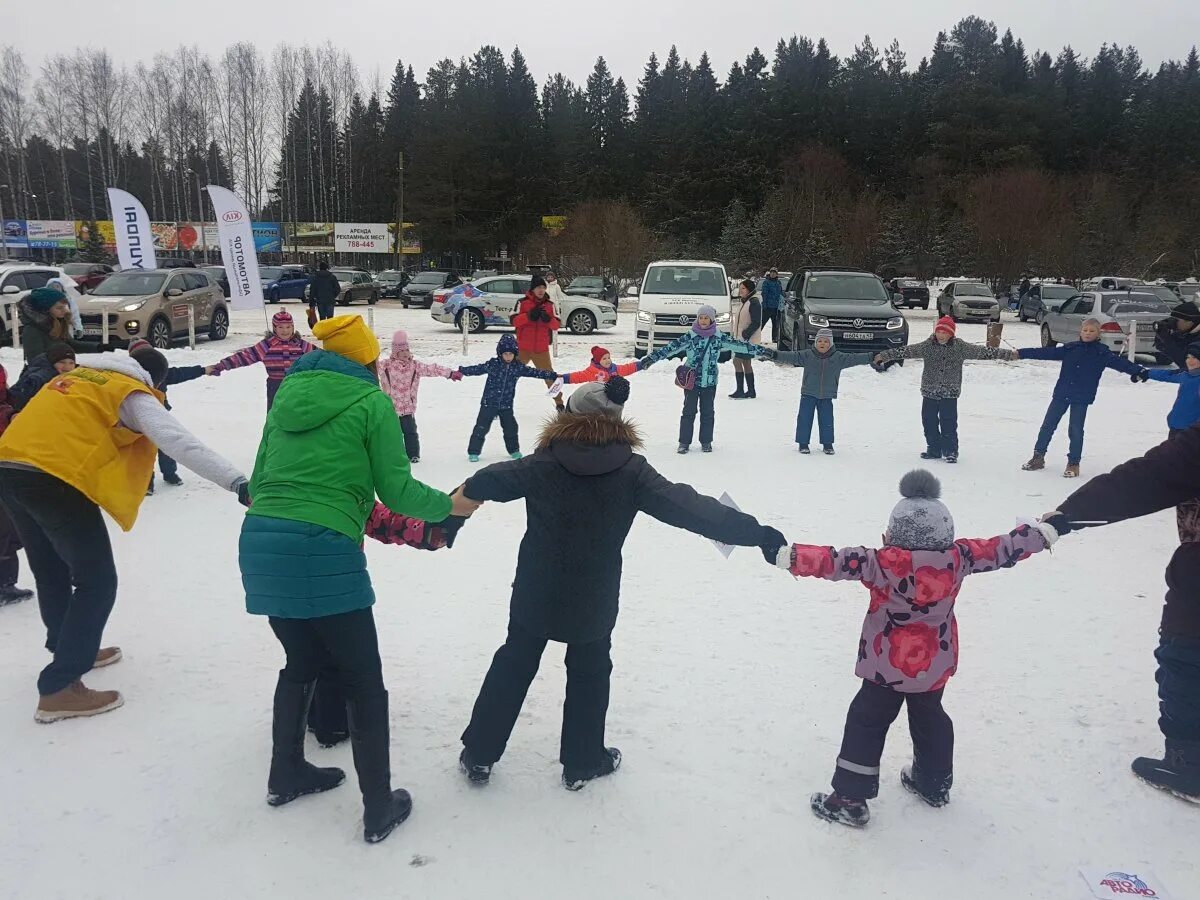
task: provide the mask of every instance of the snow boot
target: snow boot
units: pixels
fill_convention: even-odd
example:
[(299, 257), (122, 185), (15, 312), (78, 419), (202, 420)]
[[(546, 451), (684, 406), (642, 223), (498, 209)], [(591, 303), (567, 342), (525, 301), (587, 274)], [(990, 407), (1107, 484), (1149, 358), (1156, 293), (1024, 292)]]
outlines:
[(466, 776), (469, 782), (474, 785), (483, 786), (489, 784), (492, 764), (483, 765), (475, 762), (464, 746), (459, 758), (460, 768)]
[(34, 591), (19, 588), (14, 584), (0, 586), (0, 607), (21, 602), (29, 599), (34, 596)]
[(152, 479), (146, 491), (145, 496), (149, 497), (155, 495), (155, 484), (153, 479)]
[(1064, 471), (1063, 478), (1075, 478), (1080, 476), (1080, 463), (1068, 463)]
[(956, 451), (945, 454), (944, 458), (946, 463), (951, 464), (956, 464), (958, 461), (958, 455)]
[(349, 728), (347, 718), (345, 698), (340, 682), (335, 672), (323, 670), (319, 675), (307, 717), (307, 728), (323, 749), (329, 749), (349, 739)]
[(688, 453), (690, 449), (690, 445), (684, 444), (680, 444), (677, 449), (677, 454), (683, 455)]
[(176, 473), (171, 473), (173, 474), (163, 476), (163, 480), (168, 484), (174, 486), (181, 486), (183, 482), (182, 478)]
[(101, 648), (98, 652), (93, 665), (93, 669), (106, 667), (117, 663), (121, 661), (123, 657), (122, 650), (118, 647), (108, 647), (106, 648)]
[(1029, 460), (1020, 467), (1025, 471), (1039, 471), (1045, 469), (1045, 454), (1041, 453), (1035, 452)]
[(480, 456), (477, 454), (468, 454), (468, 458), (469, 462), (476, 463), (480, 461)]
[(952, 776), (948, 776), (935, 786), (923, 785), (913, 773), (914, 766), (903, 766), (900, 778), (903, 787), (920, 798), (931, 807), (940, 808), (949, 802), (949, 794), (952, 783)]
[(746, 398), (751, 399), (756, 399), (755, 376), (753, 372), (746, 372), (745, 376), (747, 387)]
[(709, 453), (713, 452), (713, 447), (711, 443), (701, 443), (701, 449), (703, 453)]
[(278, 680), (274, 698), (272, 734), (273, 747), (268, 783), (267, 805), (278, 807), (306, 795), (323, 792), (339, 786), (345, 779), (345, 772), (339, 768), (319, 768), (307, 762), (304, 757), (304, 744), (309, 706), (315, 689), (316, 682), (302, 684), (286, 681), (281, 675)]
[(410, 464), (417, 464), (421, 461), (419, 456), (411, 456), (410, 459)]
[(812, 812), (820, 819), (860, 829), (868, 823), (870, 816), (868, 804), (865, 800), (857, 800), (842, 797), (835, 792), (828, 794), (818, 792), (811, 795), (810, 804)]
[(827, 444), (823, 446), (823, 453), (826, 455), (835, 455), (835, 450), (833, 444)]
[(514, 451), (509, 454), (512, 460), (519, 460), (523, 458), (523, 454), (519, 451)]
[(412, 798), (406, 790), (391, 790), (388, 697), (386, 690), (374, 695), (351, 700), (348, 706), (352, 751), (364, 804), (363, 823), (364, 840), (369, 843), (377, 843), (389, 836), (392, 831), (409, 817), (412, 809)]
[(1164, 759), (1156, 759), (1140, 757), (1133, 761), (1132, 769), (1136, 776), (1146, 783), (1186, 801), (1200, 804), (1200, 742), (1187, 742), (1167, 740)]
[(735, 377), (737, 386), (735, 392), (728, 395), (730, 399), (743, 399), (747, 397), (745, 390), (745, 377), (744, 373), (740, 371), (735, 371)]
[(568, 791), (578, 791), (589, 781), (612, 774), (619, 768), (622, 758), (620, 751), (616, 748), (604, 748), (604, 757), (594, 767), (578, 770), (569, 770), (564, 766), (562, 781)]
[(811, 453), (810, 446), (807, 444), (800, 444), (799, 447), (799, 453), (802, 454), (807, 455)]
[(926, 460), (933, 460), (942, 458), (942, 453), (930, 449), (928, 449), (920, 454), (920, 458)]
[(123, 696), (118, 691), (95, 691), (87, 688), (82, 682), (77, 680), (65, 688), (53, 694), (41, 696), (35, 715), (35, 721), (42, 724), (47, 724), (70, 718), (95, 716), (119, 708), (123, 703)]

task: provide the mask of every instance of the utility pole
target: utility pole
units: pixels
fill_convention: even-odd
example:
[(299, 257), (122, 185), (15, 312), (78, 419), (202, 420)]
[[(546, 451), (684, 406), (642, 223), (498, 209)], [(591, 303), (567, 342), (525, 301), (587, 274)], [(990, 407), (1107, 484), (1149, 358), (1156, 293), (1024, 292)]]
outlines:
[(4, 222), (3, 205), (3, 190), (9, 187), (7, 184), (0, 185), (0, 254), (0, 258), (8, 259), (7, 233), (3, 226)]
[(396, 230), (396, 267), (398, 271), (403, 271), (404, 267), (403, 259), (404, 247), (404, 154), (401, 150), (398, 155), (397, 211)]

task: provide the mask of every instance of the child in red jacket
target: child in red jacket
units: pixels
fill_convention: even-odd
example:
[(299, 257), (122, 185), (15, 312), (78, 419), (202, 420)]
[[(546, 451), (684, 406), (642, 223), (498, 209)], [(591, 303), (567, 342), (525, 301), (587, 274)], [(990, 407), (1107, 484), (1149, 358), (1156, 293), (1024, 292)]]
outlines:
[(562, 376), (564, 384), (583, 384), (593, 382), (606, 383), (614, 376), (628, 377), (644, 369), (645, 365), (644, 359), (623, 364), (614, 364), (609, 351), (605, 348), (594, 345), (591, 349), (591, 363), (583, 369)]
[[(532, 277), (530, 289), (519, 305), (518, 312), (512, 318), (518, 345), (518, 357), (521, 363), (527, 364), (532, 362), (535, 368), (548, 371), (553, 371), (550, 349), (553, 335), (561, 326), (551, 300), (547, 295), (547, 284), (539, 274)], [(553, 397), (557, 410), (562, 411), (565, 403), (559, 393)], [(548, 380), (546, 385), (553, 388), (554, 380)]]

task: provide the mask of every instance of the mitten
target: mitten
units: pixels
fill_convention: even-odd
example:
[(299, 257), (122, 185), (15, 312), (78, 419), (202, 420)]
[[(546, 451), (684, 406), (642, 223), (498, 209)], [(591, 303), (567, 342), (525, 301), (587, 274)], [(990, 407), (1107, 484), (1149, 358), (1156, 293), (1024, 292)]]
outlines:
[(248, 509), (251, 505), (251, 499), (249, 493), (248, 483), (245, 479), (241, 479), (236, 486), (236, 491), (239, 503)]
[(1045, 529), (1041, 529), (1049, 547), (1057, 538), (1072, 532), (1072, 526), (1066, 515), (1056, 510), (1044, 515), (1039, 522), (1039, 526), (1046, 526), (1055, 534), (1052, 539)]
[(759, 358), (769, 361), (773, 361), (777, 358), (777, 354), (776, 350), (768, 348), (761, 348), (759, 351)]
[(466, 522), (466, 517), (454, 515), (450, 515), (444, 520), (438, 523), (435, 523), (432, 527), (441, 533), (441, 537), (446, 548), (452, 548), (455, 540), (459, 531)]
[(1146, 368), (1142, 368), (1138, 372), (1134, 373), (1130, 376), (1131, 382), (1136, 383), (1149, 381), (1149, 372)]
[(775, 566), (781, 548), (787, 545), (787, 540), (782, 533), (773, 527), (763, 526), (762, 535), (758, 545), (766, 562), (770, 565)]
[(637, 361), (638, 371), (644, 371), (653, 365), (653, 360), (648, 356), (646, 356)]
[(461, 381), (464, 377), (462, 372), (458, 370), (454, 370), (449, 376), (450, 380), (455, 381)]

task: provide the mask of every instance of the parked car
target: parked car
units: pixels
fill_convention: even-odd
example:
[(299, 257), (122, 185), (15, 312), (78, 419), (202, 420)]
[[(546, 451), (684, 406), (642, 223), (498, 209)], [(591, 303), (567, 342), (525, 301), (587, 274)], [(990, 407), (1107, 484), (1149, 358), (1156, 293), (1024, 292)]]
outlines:
[(378, 275), (376, 279), (379, 287), (379, 293), (381, 297), (386, 298), (398, 299), (403, 287), (409, 283), (410, 275), (402, 270), (385, 270)]
[(888, 284), (889, 289), (893, 295), (896, 307), (929, 309), (930, 293), (928, 285), (924, 282), (915, 279), (903, 278), (894, 278)]
[(380, 294), (379, 287), (370, 274), (363, 270), (349, 269), (331, 269), (332, 273), (337, 277), (342, 291), (337, 299), (337, 305), (344, 306), (356, 301), (362, 300), (373, 306), (378, 301)]
[(217, 285), (221, 287), (223, 294), (227, 299), (230, 295), (230, 287), (226, 270), (221, 266), (212, 265), (200, 267), (200, 271), (205, 272)]
[(648, 265), (637, 293), (638, 303), (636, 319), (634, 356), (640, 359), (653, 349), (665, 346), (692, 329), (700, 305), (713, 306), (717, 313), (716, 325), (719, 330), (729, 332), (732, 325), (732, 307), (726, 271), (721, 263), (712, 261), (678, 260), (653, 261)]
[(1101, 322), (1101, 340), (1116, 352), (1126, 352), (1131, 327), (1136, 322), (1135, 353), (1151, 354), (1165, 361), (1154, 349), (1155, 326), (1158, 321), (1169, 316), (1172, 304), (1150, 291), (1122, 291), (1085, 291), (1065, 302), (1057, 312), (1047, 312), (1043, 315), (1040, 332), (1042, 346), (1051, 347), (1078, 339), (1079, 330), (1085, 318), (1095, 318)]
[(486, 277), (498, 275), (500, 270), (496, 269), (475, 269), (469, 279), (465, 279), (473, 282)]
[(1170, 289), (1183, 301), (1188, 301), (1193, 299), (1194, 295), (1200, 292), (1200, 282), (1192, 281), (1184, 281), (1182, 282), (1163, 282), (1161, 286)]
[(958, 281), (947, 284), (937, 298), (937, 311), (940, 316), (949, 316), (955, 321), (1000, 321), (1000, 304), (987, 285), (977, 282)]
[(617, 290), (615, 284), (605, 276), (599, 275), (579, 275), (572, 279), (565, 292), (568, 296), (575, 296), (588, 297), (615, 305), (617, 301)]
[(399, 294), (403, 308), (420, 305), (430, 308), (434, 301), (432, 296), (434, 291), (441, 288), (452, 288), (462, 283), (462, 279), (458, 277), (455, 272), (443, 270), (431, 270), (417, 273)]
[(1032, 285), (1026, 295), (1021, 300), (1017, 310), (1019, 320), (1023, 322), (1031, 320), (1040, 321), (1044, 312), (1057, 312), (1066, 301), (1079, 294), (1078, 290), (1070, 285), (1050, 283), (1038, 283)]
[(61, 268), (64, 273), (72, 278), (81, 291), (87, 291), (97, 286), (107, 278), (114, 270), (112, 266), (106, 264), (88, 263), (65, 263)]
[(186, 268), (197, 268), (196, 263), (190, 259), (179, 257), (161, 257), (156, 260), (159, 269)]
[(778, 343), (779, 349), (798, 350), (811, 346), (819, 329), (828, 327), (833, 331), (835, 345), (844, 351), (878, 352), (907, 346), (909, 331), (907, 320), (894, 308), (891, 294), (878, 276), (870, 272), (816, 268), (809, 268), (798, 272), (791, 278), (785, 290)]
[(1136, 278), (1109, 276), (1099, 276), (1085, 282), (1081, 290), (1090, 291), (1115, 291), (1141, 287), (1145, 285), (1143, 280)]
[[(510, 327), (512, 317), (529, 289), (532, 276), (511, 274), (482, 278), (463, 287), (439, 288), (432, 295), (431, 316), (434, 320), (461, 329), (465, 318), (468, 331), (478, 333), (489, 327)], [(566, 306), (560, 311), (563, 326), (575, 334), (589, 335), (598, 329), (616, 327), (617, 313), (614, 305), (588, 297), (568, 295)]]
[(15, 304), (31, 290), (46, 285), (51, 278), (60, 277), (69, 277), (63, 269), (53, 266), (8, 261), (4, 261), (0, 266), (0, 305), (2, 309), (0, 323), (0, 340), (11, 344), (11, 331)]
[(86, 338), (99, 338), (103, 332), (103, 316), (107, 316), (109, 337), (129, 341), (142, 337), (159, 349), (168, 349), (174, 341), (188, 335), (188, 310), (193, 309), (196, 334), (207, 334), (211, 340), (223, 340), (228, 333), (229, 314), (221, 288), (204, 272), (191, 268), (131, 270), (114, 273), (90, 294), (84, 296), (79, 306)]
[(261, 286), (265, 300), (269, 303), (277, 303), (284, 299), (305, 299), (312, 272), (307, 266), (294, 265), (266, 266), (259, 269)]

